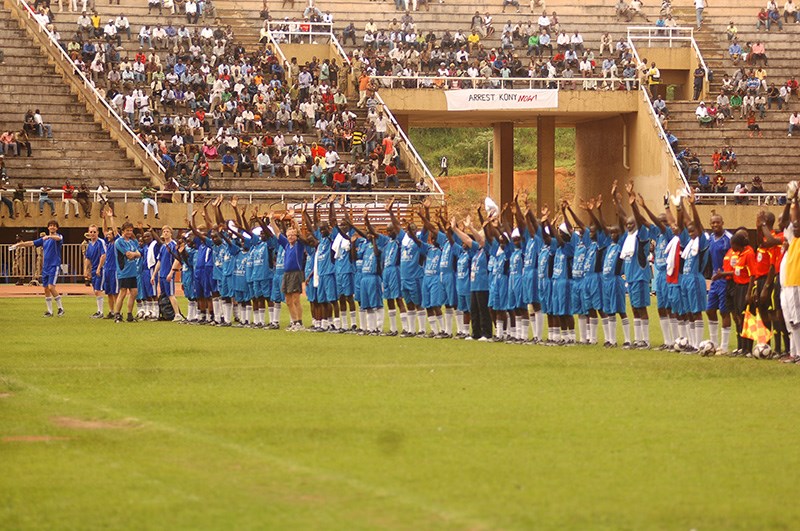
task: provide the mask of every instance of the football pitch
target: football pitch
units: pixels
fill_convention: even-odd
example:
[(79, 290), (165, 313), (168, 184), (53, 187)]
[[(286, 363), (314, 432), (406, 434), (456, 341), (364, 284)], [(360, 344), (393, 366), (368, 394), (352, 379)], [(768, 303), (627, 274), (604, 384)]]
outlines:
[(43, 319), (43, 299), (0, 299), (0, 527), (5, 529), (790, 529), (800, 525), (800, 510), (793, 503), (800, 461), (794, 446), (800, 435), (800, 415), (793, 401), (800, 379), (799, 367), (774, 362), (592, 347), (550, 347), (219, 328), (157, 323), (116, 324), (87, 318), (95, 310), (93, 297), (65, 297), (66, 317)]

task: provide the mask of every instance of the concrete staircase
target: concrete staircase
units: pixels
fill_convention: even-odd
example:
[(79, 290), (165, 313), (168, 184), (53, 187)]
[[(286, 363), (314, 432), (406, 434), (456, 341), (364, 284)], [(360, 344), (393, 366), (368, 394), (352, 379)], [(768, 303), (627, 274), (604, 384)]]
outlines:
[[(670, 102), (670, 129), (679, 139), (682, 147), (688, 147), (697, 152), (707, 172), (713, 173), (711, 157), (714, 150), (729, 145), (736, 151), (740, 167), (736, 173), (726, 175), (731, 190), (736, 182), (750, 183), (755, 175), (761, 176), (766, 191), (782, 192), (788, 180), (795, 179), (800, 162), (797, 138), (787, 138), (789, 111), (785, 105), (781, 111), (774, 107), (766, 112), (766, 117), (757, 119), (764, 138), (750, 138), (745, 120), (738, 119), (738, 112), (735, 120), (726, 122), (722, 128), (699, 127), (694, 116), (697, 101)], [(719, 94), (723, 74), (733, 75), (741, 66), (750, 67), (741, 63), (737, 66), (733, 64), (727, 51), (729, 44), (724, 31), (731, 20), (737, 24), (740, 43), (760, 41), (765, 42), (769, 64), (766, 68), (768, 82), (774, 82), (779, 87), (792, 77), (800, 74), (800, 52), (796, 47), (800, 34), (800, 24), (786, 23), (783, 32), (774, 27), (771, 32), (755, 30), (755, 15), (764, 3), (751, 0), (723, 0), (704, 12), (704, 26), (694, 35), (708, 67), (715, 73), (706, 99), (713, 100)], [(694, 7), (683, 0), (675, 9), (684, 18), (694, 17)], [(798, 97), (793, 95), (789, 107), (792, 111), (798, 108)]]

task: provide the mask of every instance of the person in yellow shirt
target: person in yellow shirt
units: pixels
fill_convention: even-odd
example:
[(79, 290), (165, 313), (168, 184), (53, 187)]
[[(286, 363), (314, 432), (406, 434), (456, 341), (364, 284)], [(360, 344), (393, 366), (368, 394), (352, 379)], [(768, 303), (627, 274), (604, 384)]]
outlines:
[(784, 320), (790, 335), (790, 358), (786, 361), (800, 363), (800, 207), (798, 203), (798, 181), (791, 181), (787, 189), (787, 199), (791, 203), (790, 212), (791, 223), (784, 231), (784, 237), (788, 247), (785, 252), (780, 269), (781, 293), (780, 297)]
[(480, 36), (477, 31), (478, 30), (473, 29), (471, 33), (467, 38), (471, 50), (476, 50), (480, 41)]

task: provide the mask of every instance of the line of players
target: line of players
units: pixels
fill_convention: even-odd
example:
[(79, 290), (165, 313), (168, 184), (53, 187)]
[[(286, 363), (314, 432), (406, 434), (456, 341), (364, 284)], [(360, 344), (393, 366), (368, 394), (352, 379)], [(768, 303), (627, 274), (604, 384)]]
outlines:
[[(221, 213), (221, 198), (203, 207), (204, 225), (196, 226), (196, 210), (187, 222), (191, 229), (179, 242), (172, 241), (171, 229), (141, 232), (137, 262), (140, 316), (158, 318), (158, 293), (169, 295), (179, 321), (173, 277), (181, 269), (183, 290), (189, 301), (188, 322), (229, 326), (236, 320), (243, 326), (277, 328), (284, 294), (280, 290), (286, 230), (298, 231), (305, 253), (305, 290), (312, 309), (312, 331), (382, 333), (388, 317), (388, 335), (419, 336), (562, 345), (599, 342), (601, 326), (605, 347), (618, 346), (617, 323), (621, 324), (624, 348), (650, 348), (648, 308), (653, 285), (665, 349), (728, 354), (732, 319), (737, 325), (737, 347), (731, 355), (747, 355), (754, 345), (741, 336), (743, 310), (759, 310), (765, 324), (774, 330), (776, 357), (791, 352), (792, 360), (800, 356), (789, 336), (799, 329), (787, 326), (781, 308), (781, 276), (799, 274), (781, 261), (798, 228), (795, 182), (777, 228), (774, 214), (762, 211), (757, 218), (759, 244), (754, 252), (745, 228), (728, 233), (720, 216), (711, 216), (709, 233), (705, 232), (692, 197), (673, 196), (659, 215), (654, 214), (628, 183), (626, 202), (614, 182), (611, 192), (615, 220), (609, 223), (602, 217), (603, 196), (580, 202), (583, 220), (565, 200), (554, 214), (546, 208), (536, 215), (529, 205), (520, 206), (518, 198), (501, 209), (476, 210), (477, 224), (468, 215), (462, 222), (439, 215), (432, 221), (427, 204), (416, 212), (422, 227), (409, 220), (402, 225), (391, 202), (386, 208), (390, 221), (381, 234), (365, 214), (360, 230), (333, 198), (327, 202), (328, 219), (320, 217), (321, 200), (302, 212), (302, 232), (293, 217), (263, 216), (232, 204), (236, 220), (226, 220)], [(123, 259), (105, 260), (93, 241), (87, 250), (87, 267), (98, 295), (98, 317), (102, 316), (102, 294), (115, 292), (109, 265), (127, 267)], [(711, 342), (704, 342), (704, 311), (708, 319)], [(294, 321), (288, 330), (302, 329), (302, 322)], [(104, 271), (105, 286), (97, 277)]]

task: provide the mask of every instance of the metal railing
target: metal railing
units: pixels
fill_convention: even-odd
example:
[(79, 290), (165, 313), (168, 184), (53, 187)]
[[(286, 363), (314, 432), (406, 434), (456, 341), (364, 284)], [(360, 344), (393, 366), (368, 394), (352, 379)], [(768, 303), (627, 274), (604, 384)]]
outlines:
[(744, 193), (727, 192), (723, 193), (696, 192), (695, 196), (698, 201), (698, 204), (709, 203), (727, 205), (731, 203), (738, 206), (754, 204), (758, 206), (765, 205), (779, 205), (782, 197), (785, 201), (785, 193), (780, 192), (772, 193), (767, 192), (755, 193), (748, 192)]
[(316, 37), (322, 37), (330, 39), (333, 35), (333, 24), (324, 22), (312, 22), (301, 20), (266, 21), (265, 23), (269, 34), (273, 35), (277, 42), (291, 44), (313, 44)]
[(435, 89), (451, 90), (481, 88), (486, 89), (531, 89), (542, 88), (561, 89), (569, 85), (580, 86), (582, 90), (592, 90), (606, 83), (611, 83), (611, 90), (617, 90), (618, 85), (626, 84), (625, 90), (636, 90), (638, 83), (638, 78), (602, 77), (547, 78), (541, 77), (466, 77), (426, 75), (416, 76), (370, 76), (370, 80), (376, 80), (382, 88), (400, 88)]
[[(92, 201), (96, 203), (101, 203), (101, 196), (105, 196), (110, 200), (122, 200), (122, 202), (135, 201), (141, 201), (141, 190), (115, 190), (108, 192), (99, 192), (95, 190), (91, 190)], [(152, 193), (156, 201), (161, 197), (174, 197), (176, 194), (182, 197), (182, 202), (187, 202), (191, 194), (189, 191), (156, 191)], [(38, 204), (39, 200), (40, 189), (25, 189), (25, 194), (29, 202)], [(56, 203), (63, 202), (64, 191), (60, 190), (50, 189), (48, 197)], [(77, 199), (77, 190), (72, 196)], [(9, 193), (14, 190), (8, 190)]]
[[(9, 250), (11, 244), (0, 244), (0, 277), (7, 282), (15, 282), (20, 280), (26, 283), (32, 280), (41, 281), (42, 257), (36, 248), (21, 248), (13, 252)], [(62, 244), (62, 263), (58, 281), (84, 282), (84, 244)]]
[(652, 47), (653, 43), (660, 44), (666, 43), (669, 47), (673, 47), (673, 44), (683, 43), (694, 40), (693, 34), (694, 32), (694, 27), (668, 27), (646, 26), (629, 26), (627, 29), (627, 36), (628, 40), (634, 39), (641, 40), (647, 40), (647, 46)]
[[(670, 158), (671, 163), (683, 183), (685, 189), (689, 190), (690, 186), (688, 180), (678, 160), (674, 151), (670, 145), (665, 131), (652, 104), (649, 92), (643, 83), (639, 88), (654, 125), (657, 131), (659, 138), (662, 142), (666, 153)], [(629, 39), (628, 44), (637, 63), (641, 63), (641, 59), (636, 49), (634, 42)]]
[(144, 151), (145, 159), (151, 161), (163, 175), (167, 171), (162, 163), (153, 153), (149, 151), (144, 143), (125, 121), (113, 108), (107, 100), (102, 96), (93, 83), (77, 66), (61, 45), (54, 34), (48, 29), (43, 21), (25, 0), (14, 0), (19, 7), (36, 26), (39, 33), (44, 34), (46, 41), (56, 54), (56, 59), (60, 59), (67, 63), (74, 74), (80, 78), (85, 89), (91, 93), (96, 103), (102, 105), (108, 117), (113, 117), (118, 123), (120, 129), (129, 135), (135, 143)]

